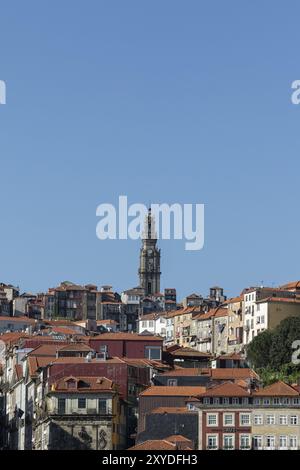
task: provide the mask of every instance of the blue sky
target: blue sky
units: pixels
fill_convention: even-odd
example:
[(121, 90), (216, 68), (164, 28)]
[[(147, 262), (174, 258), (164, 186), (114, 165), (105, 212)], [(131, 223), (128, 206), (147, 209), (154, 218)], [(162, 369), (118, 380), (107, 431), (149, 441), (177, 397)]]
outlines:
[(136, 285), (140, 243), (135, 241), (101, 241), (96, 238), (96, 206), (103, 202), (117, 203), (119, 194), (127, 194), (129, 202), (205, 203), (205, 246), (200, 252), (185, 252), (183, 241), (161, 241), (162, 257), (162, 287), (177, 287), (180, 298), (194, 291), (206, 294), (210, 285), (222, 285), (228, 295), (234, 295), (248, 285), (282, 283), (299, 278), (299, 236), (300, 106), (291, 104), (291, 82), (300, 78), (299, 46), (299, 2), (278, 5), (271, 1), (150, 1), (37, 1), (29, 0), (25, 2), (3, 1), (0, 7), (0, 78), (7, 84), (7, 104), (0, 107), (0, 149), (1, 247), (0, 280), (20, 285), (22, 290), (41, 291), (66, 279), (79, 283), (111, 284), (119, 291)]

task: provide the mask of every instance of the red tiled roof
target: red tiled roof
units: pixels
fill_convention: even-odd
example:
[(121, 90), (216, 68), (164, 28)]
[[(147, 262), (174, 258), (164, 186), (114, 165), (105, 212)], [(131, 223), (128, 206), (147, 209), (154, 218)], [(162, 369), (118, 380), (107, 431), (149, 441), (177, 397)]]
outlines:
[[(78, 378), (73, 376), (67, 376), (69, 377), (64, 377), (55, 382), (51, 386), (51, 392), (62, 392), (75, 393), (82, 392), (87, 393), (103, 391), (113, 391), (113, 382), (105, 377), (95, 377), (83, 376)], [(68, 381), (75, 381), (77, 387), (73, 388), (68, 388)]]
[(199, 395), (204, 392), (205, 392), (206, 388), (201, 386), (152, 386), (140, 393), (140, 396), (177, 396), (190, 397)]
[(258, 379), (258, 374), (257, 376), (256, 372), (251, 369), (245, 368), (218, 368), (214, 369), (209, 369), (210, 373), (212, 379), (221, 380), (228, 380), (239, 379), (254, 378)]
[(250, 395), (245, 389), (238, 385), (233, 383), (227, 382), (228, 383), (223, 383), (206, 390), (205, 392), (201, 394), (201, 396), (206, 397), (246, 397)]
[(281, 381), (279, 381), (270, 385), (258, 390), (252, 393), (256, 396), (262, 396), (260, 397), (269, 396), (273, 396), (277, 397), (284, 396), (299, 396), (299, 391), (298, 391), (293, 387)]
[(178, 447), (174, 444), (165, 440), (149, 440), (139, 444), (138, 444), (126, 450), (131, 450), (135, 451), (142, 450), (169, 450), (174, 451)]
[(300, 289), (300, 281), (295, 281), (288, 283), (279, 287), (282, 289), (287, 289), (285, 290), (292, 289)]
[(9, 346), (18, 343), (20, 339), (30, 338), (29, 337), (29, 335), (25, 333), (15, 332), (11, 332), (13, 333), (7, 333), (0, 335), (0, 341), (2, 341)]

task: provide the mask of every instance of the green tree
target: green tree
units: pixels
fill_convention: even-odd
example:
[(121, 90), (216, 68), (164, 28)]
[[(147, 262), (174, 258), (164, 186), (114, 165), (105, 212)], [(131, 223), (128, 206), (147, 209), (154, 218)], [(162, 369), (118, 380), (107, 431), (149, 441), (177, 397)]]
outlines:
[(280, 322), (280, 324), (274, 329), (272, 343), (270, 350), (270, 366), (276, 370), (279, 370), (284, 364), (288, 364), (292, 362), (292, 355), (294, 351), (292, 345), (295, 340), (300, 340), (300, 317), (288, 317)]
[(247, 358), (251, 366), (255, 368), (260, 368), (269, 367), (271, 358), (270, 356), (270, 352), (272, 344), (273, 337), (273, 333), (269, 330), (265, 330), (265, 331), (256, 336), (250, 343), (247, 347), (246, 351), (247, 353)]

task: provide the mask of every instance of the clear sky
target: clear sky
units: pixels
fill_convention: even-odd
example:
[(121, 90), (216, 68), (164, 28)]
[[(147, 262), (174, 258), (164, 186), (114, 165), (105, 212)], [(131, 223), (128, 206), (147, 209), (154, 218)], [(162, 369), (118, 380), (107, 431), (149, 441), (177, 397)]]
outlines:
[(171, 0), (106, 0), (21, 1), (12, 0), (0, 2), (0, 78), (7, 84), (7, 104), (0, 107), (0, 197), (1, 202), (0, 235), (1, 239), (0, 280), (20, 285), (22, 290), (42, 292), (64, 280), (80, 283), (112, 284), (118, 291), (138, 285), (137, 273), (140, 243), (136, 241), (101, 241), (96, 238), (96, 206), (103, 202), (117, 203), (119, 194), (127, 194), (129, 202), (205, 203), (205, 248), (199, 252), (185, 251), (183, 241), (161, 241), (162, 257), (162, 287), (176, 287), (180, 298), (191, 292), (207, 293), (210, 285), (222, 285), (228, 295), (235, 295), (248, 285), (282, 283), (300, 278), (299, 261), (300, 106), (291, 104), (291, 83), (300, 77), (300, 6), (298, 1), (280, 2), (256, 0), (183, 1)]

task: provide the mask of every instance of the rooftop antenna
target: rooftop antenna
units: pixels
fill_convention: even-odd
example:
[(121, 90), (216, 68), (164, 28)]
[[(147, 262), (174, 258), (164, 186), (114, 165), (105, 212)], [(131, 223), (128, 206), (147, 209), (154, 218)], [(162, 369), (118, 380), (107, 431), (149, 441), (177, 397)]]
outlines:
[(261, 288), (265, 287), (264, 286), (264, 281), (262, 279), (261, 284)]

